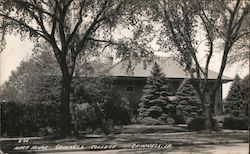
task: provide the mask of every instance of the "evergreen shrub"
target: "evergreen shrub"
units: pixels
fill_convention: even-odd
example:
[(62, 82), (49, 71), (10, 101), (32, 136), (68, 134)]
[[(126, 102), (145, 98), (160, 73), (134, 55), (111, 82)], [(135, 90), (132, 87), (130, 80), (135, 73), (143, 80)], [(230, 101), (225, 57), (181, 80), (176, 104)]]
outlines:
[[(193, 131), (197, 131), (204, 130), (206, 128), (205, 125), (205, 118), (203, 117), (199, 117), (192, 119), (188, 124), (188, 129)], [(212, 121), (212, 125), (213, 129), (217, 129), (217, 122), (214, 118)]]
[(248, 118), (246, 117), (238, 117), (228, 116), (230, 117), (225, 117), (223, 124), (223, 127), (226, 129), (233, 129), (244, 130), (248, 129)]
[(182, 118), (187, 124), (189, 121), (189, 119), (193, 119), (202, 115), (203, 113), (202, 105), (200, 100), (196, 91), (192, 85), (192, 83), (190, 79), (184, 79), (181, 84), (177, 91), (176, 96), (175, 103), (176, 101), (176, 111), (179, 119), (175, 121), (178, 122), (182, 122)]

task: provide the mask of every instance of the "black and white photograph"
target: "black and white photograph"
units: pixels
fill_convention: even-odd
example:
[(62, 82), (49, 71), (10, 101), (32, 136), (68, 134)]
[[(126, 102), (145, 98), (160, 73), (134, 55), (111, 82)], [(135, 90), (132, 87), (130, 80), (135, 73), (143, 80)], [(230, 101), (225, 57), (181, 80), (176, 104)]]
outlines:
[(249, 83), (250, 37), (250, 0), (245, 0), (0, 0), (0, 154), (44, 153), (83, 154), (249, 154), (249, 103), (250, 87)]

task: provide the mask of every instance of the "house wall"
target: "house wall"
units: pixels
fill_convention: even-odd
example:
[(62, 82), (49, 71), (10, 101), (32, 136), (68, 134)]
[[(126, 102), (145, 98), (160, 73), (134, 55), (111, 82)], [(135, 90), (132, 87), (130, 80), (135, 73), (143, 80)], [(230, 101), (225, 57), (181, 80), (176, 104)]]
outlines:
[[(124, 78), (118, 78), (120, 79), (115, 82), (115, 89), (118, 93), (119, 94), (123, 97), (127, 99), (130, 103), (130, 107), (131, 111), (130, 111), (132, 115), (136, 115), (137, 113), (138, 105), (143, 92), (142, 90), (144, 86), (146, 83), (146, 79), (142, 79)], [(134, 84), (134, 90), (132, 91), (127, 91), (127, 87), (130, 86), (131, 82)]]
[[(145, 86), (146, 82), (146, 78), (142, 78), (124, 77), (120, 77), (116, 79), (115, 85), (115, 90), (123, 97), (127, 99), (130, 103), (131, 114), (134, 116), (137, 114), (138, 105), (140, 101), (140, 99), (143, 93), (143, 87)], [(214, 114), (219, 115), (223, 114), (222, 113), (222, 86), (221, 84), (217, 91), (214, 108)], [(183, 79), (169, 79), (169, 85), (172, 92), (173, 97), (174, 96), (182, 80)], [(208, 85), (208, 93), (207, 98), (209, 98), (209, 93), (211, 93), (212, 89), (213, 82), (209, 82)], [(133, 91), (129, 91), (128, 92), (127, 87), (133, 85), (134, 89)]]

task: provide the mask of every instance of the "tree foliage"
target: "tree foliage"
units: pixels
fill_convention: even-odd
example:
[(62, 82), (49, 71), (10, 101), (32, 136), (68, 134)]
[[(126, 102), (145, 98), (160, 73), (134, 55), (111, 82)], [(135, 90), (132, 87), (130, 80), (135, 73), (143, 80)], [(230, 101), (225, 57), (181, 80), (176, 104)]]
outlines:
[(177, 107), (176, 105), (177, 114), (179, 114), (183, 116), (185, 120), (186, 121), (190, 119), (191, 118), (196, 118), (202, 115), (203, 113), (203, 109), (200, 100), (196, 91), (193, 87), (190, 79), (184, 79), (182, 82), (182, 83), (178, 89), (176, 94), (176, 98), (175, 100)]
[(143, 94), (141, 98), (141, 102), (140, 102), (138, 111), (139, 113), (139, 117), (140, 121), (143, 121), (143, 119), (150, 118), (154, 119), (159, 121), (159, 123), (165, 123), (168, 117), (174, 114), (175, 112), (175, 107), (173, 103), (169, 98), (168, 98), (171, 94), (169, 90), (168, 84), (164, 74), (162, 72), (160, 66), (156, 63), (154, 63), (151, 73), (151, 74), (147, 79), (146, 84), (143, 90)]
[[(0, 93), (1, 99), (6, 101), (2, 106), (2, 114), (1, 118), (2, 124), (2, 133), (9, 136), (58, 135), (58, 130), (60, 114), (59, 110), (60, 94), (60, 74), (57, 63), (55, 59), (45, 44), (38, 44), (34, 50), (32, 57), (27, 61), (23, 61), (19, 67), (14, 71), (7, 82), (2, 86)], [(113, 83), (112, 78), (105, 78), (104, 74), (99, 75), (99, 71), (100, 67), (94, 68), (97, 66), (101, 65), (100, 62), (92, 61), (97, 65), (89, 67), (82, 67), (87, 65), (85, 63), (81, 63), (76, 67), (80, 67), (83, 74), (79, 73), (80, 76), (74, 77), (72, 83), (72, 92), (70, 96), (70, 107), (72, 119), (72, 129), (75, 134), (84, 131), (88, 128), (93, 130), (100, 129), (105, 130), (104, 127), (108, 119), (112, 119), (115, 125), (122, 125), (130, 122), (130, 115), (129, 115), (127, 102), (123, 100), (120, 96), (113, 91)], [(91, 76), (87, 72), (91, 71)], [(102, 66), (106, 66), (104, 63)]]
[(71, 106), (73, 118), (72, 119), (74, 130), (77, 133), (86, 129), (87, 127), (93, 131), (100, 129), (105, 132), (107, 131), (105, 127), (107, 125), (107, 121), (112, 120), (114, 125), (121, 125), (130, 123), (130, 118), (128, 104), (125, 100), (114, 91), (112, 85), (112, 79), (98, 78), (78, 78), (73, 81), (74, 89), (72, 95), (72, 100)]
[(235, 117), (239, 117), (244, 118), (248, 117), (248, 111), (249, 93), (249, 75), (245, 77), (242, 81), (238, 75), (236, 75), (234, 81), (226, 98), (225, 105), (225, 113), (231, 116)]
[(60, 71), (58, 70), (59, 66), (57, 65), (56, 61), (51, 52), (47, 51), (50, 49), (44, 44), (37, 44), (34, 50), (33, 54), (30, 59), (26, 61), (22, 61), (19, 66), (16, 70), (12, 71), (11, 75), (7, 81), (2, 85), (1, 90), (1, 99), (10, 102), (28, 103), (45, 102), (47, 103), (52, 102), (58, 102), (60, 99), (60, 78), (57, 76), (60, 76)]
[(127, 48), (125, 41), (115, 40), (113, 33), (119, 24), (126, 23), (130, 24), (131, 18), (125, 18), (129, 11), (125, 11), (128, 7), (129, 1), (119, 0), (96, 0), (92, 1), (82, 0), (56, 0), (52, 1), (48, 0), (4, 0), (0, 2), (0, 11), (1, 29), (1, 49), (3, 49), (5, 45), (5, 34), (21, 34), (22, 38), (28, 37), (35, 41), (45, 40), (51, 47), (61, 71), (62, 78), (61, 85), (61, 126), (61, 132), (63, 136), (71, 134), (71, 123), (69, 98), (70, 96), (70, 89), (77, 59), (79, 54), (86, 56), (90, 55), (94, 56), (105, 50), (107, 46), (112, 46), (120, 52), (117, 52), (117, 56), (124, 57), (128, 57), (131, 55), (140, 55), (140, 50), (138, 50), (138, 54), (133, 54), (137, 52), (128, 52), (128, 49), (134, 47), (133, 45)]
[(249, 74), (242, 79), (240, 79), (238, 75), (236, 75), (233, 83), (230, 88), (230, 90), (227, 97), (226, 96), (225, 105), (225, 118), (223, 123), (223, 127), (227, 129), (248, 129), (248, 123), (249, 107), (248, 109), (249, 101)]

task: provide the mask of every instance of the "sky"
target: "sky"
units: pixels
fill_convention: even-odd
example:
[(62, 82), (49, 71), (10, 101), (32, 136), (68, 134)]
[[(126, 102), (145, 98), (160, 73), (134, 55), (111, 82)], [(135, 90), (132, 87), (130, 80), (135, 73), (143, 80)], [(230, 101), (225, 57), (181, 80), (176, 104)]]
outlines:
[[(28, 59), (32, 53), (33, 45), (29, 40), (25, 40), (21, 41), (19, 35), (15, 36), (11, 35), (7, 37), (7, 41), (6, 39), (7, 44), (5, 49), (0, 55), (0, 84), (4, 83), (8, 78), (11, 74), (11, 71), (15, 70), (19, 65), (22, 60), (28, 60)], [(233, 78), (236, 74), (237, 72), (241, 78), (248, 74), (249, 72), (249, 64), (246, 64), (244, 67), (240, 64), (235, 64), (226, 68), (223, 75)], [(211, 65), (210, 69), (214, 71), (218, 72), (220, 64), (220, 60), (222, 56), (218, 53), (216, 53), (216, 54), (212, 59)], [(224, 84), (223, 85), (223, 98), (225, 98), (227, 94), (231, 84), (231, 81), (230, 83)], [(201, 59), (204, 55), (204, 51), (203, 53), (201, 49), (201, 54), (200, 52), (199, 56)]]

